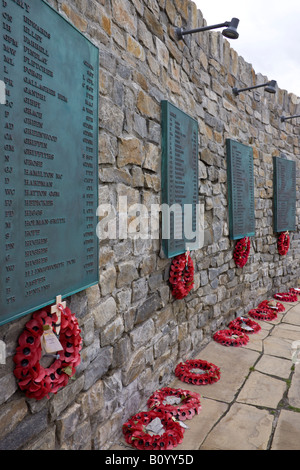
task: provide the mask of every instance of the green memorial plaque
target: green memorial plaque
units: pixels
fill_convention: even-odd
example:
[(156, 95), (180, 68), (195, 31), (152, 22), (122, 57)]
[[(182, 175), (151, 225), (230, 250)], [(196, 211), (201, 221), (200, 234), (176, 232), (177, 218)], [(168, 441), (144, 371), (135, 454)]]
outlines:
[(1, 149), (0, 194), (1, 198), (0, 223), (0, 235), (2, 242), (0, 252), (0, 324), (13, 320), (54, 302), (57, 295), (68, 296), (98, 282), (98, 240), (96, 234), (96, 211), (98, 203), (98, 86), (99, 50), (74, 27), (43, 0), (1, 0), (1, 55), (0, 80), (5, 83), (6, 103), (0, 105), (1, 124), (0, 143)]
[(199, 196), (198, 181), (198, 122), (172, 104), (167, 101), (162, 101), (162, 219), (163, 226), (162, 235), (162, 244), (165, 255), (170, 258), (190, 250), (197, 249), (199, 236), (198, 203)]
[(254, 190), (253, 149), (250, 147), (227, 138), (227, 168), (228, 190), (229, 224), (230, 238), (233, 240), (255, 235), (255, 215)]
[(294, 161), (283, 159), (285, 158), (273, 157), (273, 173), (274, 195), (274, 232), (295, 231), (296, 229), (296, 165)]

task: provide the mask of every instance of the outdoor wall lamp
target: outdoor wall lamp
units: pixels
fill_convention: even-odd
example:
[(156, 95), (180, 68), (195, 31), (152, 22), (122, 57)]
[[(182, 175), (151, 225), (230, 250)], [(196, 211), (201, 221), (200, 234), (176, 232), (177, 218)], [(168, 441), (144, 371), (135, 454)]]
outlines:
[(210, 26), (207, 26), (195, 29), (189, 30), (182, 30), (184, 29), (178, 27), (175, 29), (175, 33), (178, 40), (182, 39), (184, 35), (189, 34), (215, 29), (223, 27), (227, 27), (222, 32), (222, 33), (226, 38), (233, 39), (237, 39), (239, 36), (237, 29), (239, 23), (239, 19), (235, 18), (232, 18), (230, 22), (228, 21), (227, 21), (223, 23)]
[(300, 115), (292, 115), (294, 116), (290, 116), (284, 117), (286, 116), (281, 116), (281, 122), (283, 122), (287, 120), (295, 118), (300, 117)]
[(232, 91), (235, 96), (238, 96), (240, 92), (241, 92), (257, 88), (261, 87), (265, 87), (265, 91), (266, 91), (273, 94), (276, 93), (276, 89), (277, 83), (275, 80), (272, 80), (262, 85), (258, 85), (241, 89), (237, 89), (235, 86), (232, 90)]

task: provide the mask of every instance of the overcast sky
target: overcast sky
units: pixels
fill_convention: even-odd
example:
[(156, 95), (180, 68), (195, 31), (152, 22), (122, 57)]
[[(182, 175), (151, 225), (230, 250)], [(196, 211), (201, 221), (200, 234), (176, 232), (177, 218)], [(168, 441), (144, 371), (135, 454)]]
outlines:
[(279, 88), (283, 89), (300, 97), (300, 0), (275, 0), (271, 1), (263, 0), (252, 0), (248, 1), (242, 0), (193, 0), (202, 13), (209, 26), (231, 20), (232, 16), (240, 19), (238, 30), (240, 37), (236, 40), (230, 40), (231, 47), (249, 63), (253, 66), (255, 72), (267, 76), (269, 80), (273, 79), (277, 81)]

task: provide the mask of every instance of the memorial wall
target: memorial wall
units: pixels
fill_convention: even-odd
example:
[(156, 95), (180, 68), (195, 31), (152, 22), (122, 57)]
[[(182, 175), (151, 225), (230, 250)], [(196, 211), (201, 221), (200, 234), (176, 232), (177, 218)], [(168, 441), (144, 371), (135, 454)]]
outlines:
[[(0, 105), (1, 193), (0, 230), (2, 242), (0, 250), (0, 449), (23, 449), (106, 450), (119, 438), (124, 421), (144, 407), (149, 395), (172, 380), (176, 364), (197, 354), (211, 339), (215, 331), (225, 327), (234, 318), (247, 312), (276, 291), (284, 291), (299, 283), (299, 125), (297, 120), (282, 122), (279, 116), (299, 114), (299, 98), (289, 91), (278, 89), (274, 96), (261, 89), (234, 96), (232, 87), (246, 87), (268, 81), (234, 50), (234, 45), (217, 32), (208, 32), (178, 41), (173, 30), (177, 26), (203, 26), (205, 14), (191, 0), (50, 0), (1, 0), (1, 40), (0, 80), (5, 86), (5, 103)], [(26, 397), (14, 375), (17, 342), (32, 314), (42, 306), (50, 308), (59, 294), (77, 319), (82, 340), (81, 360), (72, 379), (64, 387), (40, 400)], [(194, 286), (187, 296), (179, 300), (172, 297), (169, 280), (170, 266), (174, 256), (189, 250), (194, 266)], [(236, 242), (247, 235), (250, 240), (250, 255), (244, 268), (236, 266), (233, 255)], [(287, 231), (292, 242), (284, 257), (278, 251), (278, 234)], [(179, 206), (171, 215), (158, 210), (162, 204)], [(171, 238), (162, 238), (162, 224)]]

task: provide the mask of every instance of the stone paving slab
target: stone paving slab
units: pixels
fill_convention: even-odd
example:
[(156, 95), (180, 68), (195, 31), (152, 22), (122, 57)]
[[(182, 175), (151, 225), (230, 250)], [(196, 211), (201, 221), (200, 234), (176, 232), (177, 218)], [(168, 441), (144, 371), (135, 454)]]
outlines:
[(200, 450), (266, 450), (272, 429), (272, 425), (274, 417), (266, 410), (261, 410), (252, 406), (240, 403), (234, 403), (230, 410), (209, 434), (201, 446)]
[(250, 375), (238, 396), (236, 401), (252, 405), (276, 409), (283, 396), (283, 395), (286, 390), (286, 382), (282, 380), (274, 378), (259, 372), (255, 371), (250, 374)]
[(276, 356), (263, 355), (256, 365), (255, 364), (255, 369), (266, 374), (283, 378), (288, 379), (291, 373), (291, 361), (285, 359), (274, 357)]
[(291, 346), (293, 341), (291, 340), (273, 336), (270, 336), (264, 340), (264, 353), (268, 355), (275, 356), (288, 359), (291, 359)]
[(300, 450), (300, 413), (296, 413), (291, 411), (283, 410), (280, 413), (280, 414), (274, 435), (273, 441), (271, 446), (271, 450)]
[[(300, 364), (296, 364), (298, 365), (295, 365), (295, 371), (293, 376), (292, 379), (291, 385), (288, 392), (288, 401), (290, 406), (297, 408), (299, 412), (299, 417), (300, 415)], [(299, 449), (300, 447), (300, 436), (299, 438)]]

